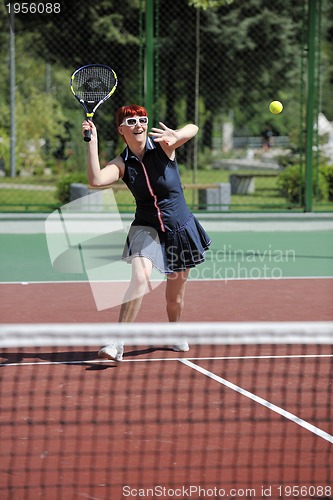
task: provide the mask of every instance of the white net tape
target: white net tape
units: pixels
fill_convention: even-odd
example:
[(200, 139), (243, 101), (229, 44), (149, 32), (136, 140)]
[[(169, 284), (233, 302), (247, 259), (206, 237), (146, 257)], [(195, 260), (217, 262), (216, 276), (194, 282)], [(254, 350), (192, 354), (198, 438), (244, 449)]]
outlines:
[(333, 322), (233, 322), (199, 323), (185, 322), (183, 323), (137, 323), (133, 324), (123, 323), (81, 323), (25, 324), (1, 324), (0, 329), (0, 348), (67, 345), (74, 346), (93, 346), (110, 342), (110, 340), (123, 340), (129, 345), (152, 345), (157, 343), (165, 345), (173, 343), (184, 337), (192, 344), (215, 344), (219, 345), (250, 344), (333, 344)]

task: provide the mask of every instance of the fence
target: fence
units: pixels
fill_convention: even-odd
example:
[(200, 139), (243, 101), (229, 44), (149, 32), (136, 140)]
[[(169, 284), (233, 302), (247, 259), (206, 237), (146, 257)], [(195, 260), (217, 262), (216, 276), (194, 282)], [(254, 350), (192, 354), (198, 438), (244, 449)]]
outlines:
[[(0, 4), (0, 97), (2, 105), (2, 121), (0, 128), (0, 211), (49, 211), (64, 203), (63, 188), (65, 183), (85, 182), (86, 146), (81, 137), (82, 110), (70, 92), (69, 79), (74, 69), (84, 64), (97, 62), (113, 66), (120, 79), (115, 95), (96, 113), (95, 121), (99, 131), (101, 165), (105, 164), (123, 149), (114, 122), (115, 109), (122, 104), (136, 102), (147, 106), (151, 125), (162, 121), (173, 129), (189, 121), (198, 123), (200, 131), (196, 139), (179, 149), (177, 157), (188, 203), (196, 210), (296, 210), (300, 211), (333, 210), (333, 124), (332, 56), (333, 8), (330, 0), (276, 0), (273, 4), (267, 0), (176, 0), (172, 2), (157, 0), (136, 0), (88, 2), (4, 2)], [(204, 189), (214, 190), (227, 183), (231, 183), (231, 201), (226, 204), (202, 203)], [(120, 210), (133, 211), (132, 197), (119, 185), (115, 189)], [(282, 113), (274, 115), (267, 109), (272, 100), (282, 101), (284, 108)], [(217, 197), (207, 193), (206, 201)]]

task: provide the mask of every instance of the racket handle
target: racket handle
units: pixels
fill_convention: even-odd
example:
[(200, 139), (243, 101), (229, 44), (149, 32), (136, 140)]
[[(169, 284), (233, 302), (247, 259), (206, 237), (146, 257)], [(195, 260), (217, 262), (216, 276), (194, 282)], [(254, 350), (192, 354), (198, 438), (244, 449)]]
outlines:
[[(87, 130), (85, 130), (84, 133), (84, 141), (86, 142), (90, 142), (91, 140), (91, 129)], [(87, 117), (87, 119), (88, 124), (90, 120)]]
[(90, 142), (91, 140), (91, 130), (85, 130), (84, 135), (84, 141), (86, 142)]

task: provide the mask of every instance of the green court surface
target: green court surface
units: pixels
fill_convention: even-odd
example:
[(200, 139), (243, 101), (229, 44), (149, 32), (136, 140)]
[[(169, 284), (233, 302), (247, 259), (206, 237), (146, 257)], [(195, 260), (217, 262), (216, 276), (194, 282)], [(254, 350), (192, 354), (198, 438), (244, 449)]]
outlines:
[[(323, 224), (313, 222), (303, 230), (296, 230), (285, 221), (267, 221), (264, 228), (260, 223), (255, 226), (243, 220), (238, 226), (236, 221), (230, 230), (230, 222), (223, 220), (216, 222), (203, 224), (212, 239), (211, 247), (207, 252), (205, 262), (191, 271), (190, 279), (216, 280), (245, 279), (270, 279), (312, 277), (333, 277), (333, 232), (329, 223)], [(1, 282), (41, 282), (64, 281), (86, 281), (88, 276), (84, 273), (59, 272), (52, 268), (42, 223), (36, 231), (32, 228), (30, 234), (29, 228), (21, 231), (21, 226), (15, 231), (13, 224), (10, 231), (6, 231), (8, 225), (2, 223), (0, 238), (0, 256)], [(108, 259), (108, 249), (104, 248), (103, 260)]]

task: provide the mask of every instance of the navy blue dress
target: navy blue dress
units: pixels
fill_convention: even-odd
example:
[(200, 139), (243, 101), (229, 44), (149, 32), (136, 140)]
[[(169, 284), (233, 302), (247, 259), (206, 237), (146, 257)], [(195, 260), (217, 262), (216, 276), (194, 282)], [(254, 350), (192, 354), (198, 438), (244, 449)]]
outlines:
[(136, 201), (136, 210), (135, 217), (129, 232), (123, 254), (124, 259), (130, 261), (135, 256), (142, 256), (150, 259), (158, 270), (166, 274), (182, 271), (191, 268), (204, 261), (204, 253), (208, 248), (211, 242), (209, 237), (194, 215), (190, 212), (185, 200), (176, 160), (170, 160), (161, 147), (159, 143), (155, 143), (151, 138), (147, 138), (146, 151), (142, 161), (135, 156), (127, 146), (121, 155), (125, 165), (123, 180), (131, 191)]

